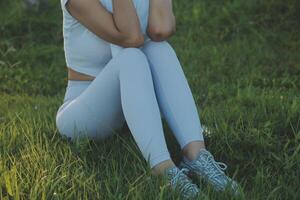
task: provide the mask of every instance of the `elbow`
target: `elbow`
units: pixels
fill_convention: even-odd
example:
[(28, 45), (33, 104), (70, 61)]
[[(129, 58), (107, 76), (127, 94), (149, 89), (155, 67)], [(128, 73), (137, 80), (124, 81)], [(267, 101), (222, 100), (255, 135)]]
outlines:
[(175, 24), (170, 24), (166, 25), (157, 26), (153, 25), (148, 27), (148, 34), (151, 39), (151, 40), (156, 41), (161, 41), (165, 40), (175, 33), (176, 32), (176, 28)]
[(128, 48), (131, 47), (137, 47), (135, 48), (142, 46), (144, 43), (144, 37), (142, 33), (135, 33), (137, 34), (133, 34), (129, 36), (126, 38), (125, 38), (123, 46)]

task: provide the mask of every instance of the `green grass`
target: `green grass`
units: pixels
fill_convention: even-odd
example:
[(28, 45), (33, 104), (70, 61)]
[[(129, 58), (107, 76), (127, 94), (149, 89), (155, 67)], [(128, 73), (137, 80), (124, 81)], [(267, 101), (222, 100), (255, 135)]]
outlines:
[[(227, 173), (240, 182), (244, 189), (244, 196), (240, 199), (300, 199), (300, 33), (300, 3), (296, 0), (272, 0), (268, 1), (250, 0), (245, 1), (239, 0), (192, 0), (186, 1), (174, 0), (174, 7), (177, 18), (177, 33), (169, 40), (178, 54), (193, 93), (198, 108), (201, 121), (211, 132), (205, 134), (206, 144), (217, 160), (227, 163), (229, 167)], [(62, 17), (59, 2), (52, 0), (48, 10), (41, 12), (35, 10), (28, 12), (23, 9), (19, 0), (12, 1), (4, 0), (0, 2), (0, 199), (177, 199), (179, 194), (172, 194), (164, 187), (161, 179), (150, 175), (149, 167), (139, 151), (128, 129), (104, 141), (77, 141), (72, 143), (59, 134), (55, 126), (55, 114), (62, 102), (67, 80), (67, 74), (64, 58), (62, 34)], [(181, 157), (179, 145), (164, 121), (164, 126), (169, 149), (175, 162), (179, 162)], [(228, 194), (216, 193), (206, 186), (201, 186), (208, 199), (232, 199)]]

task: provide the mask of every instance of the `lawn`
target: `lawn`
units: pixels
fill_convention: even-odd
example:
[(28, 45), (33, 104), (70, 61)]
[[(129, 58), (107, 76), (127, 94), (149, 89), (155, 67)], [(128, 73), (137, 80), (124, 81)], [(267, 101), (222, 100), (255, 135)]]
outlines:
[[(268, 1), (244, 0), (173, 0), (177, 23), (177, 32), (169, 41), (176, 51), (181, 62), (195, 99), (202, 124), (206, 127), (205, 140), (208, 148), (214, 155), (216, 160), (224, 162), (229, 166), (226, 173), (235, 178), (243, 187), (244, 193), (239, 199), (300, 199), (300, 0), (272, 0)], [(83, 140), (71, 142), (60, 135), (55, 125), (55, 115), (58, 108), (62, 103), (67, 81), (67, 72), (64, 57), (62, 31), (62, 15), (59, 1), (51, 1), (47, 9), (24, 10), (20, 0), (0, 0), (0, 199), (61, 199), (65, 200), (86, 199), (179, 199), (179, 194), (169, 192), (160, 178), (151, 176), (149, 167), (143, 158), (129, 131), (126, 127), (120, 133), (103, 141), (93, 141)], [(169, 149), (176, 164), (181, 160), (180, 148), (166, 122), (163, 121)], [(215, 192), (207, 185), (200, 185), (207, 199), (232, 199), (229, 194)]]

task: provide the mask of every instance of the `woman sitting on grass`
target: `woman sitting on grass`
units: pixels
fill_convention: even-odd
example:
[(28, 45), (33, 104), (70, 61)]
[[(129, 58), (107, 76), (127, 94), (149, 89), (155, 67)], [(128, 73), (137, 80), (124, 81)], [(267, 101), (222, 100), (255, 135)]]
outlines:
[[(64, 48), (68, 70), (68, 84), (63, 103), (57, 111), (56, 124), (60, 133), (72, 139), (85, 136), (92, 139), (104, 139), (120, 130), (126, 121), (131, 132), (143, 156), (150, 164), (153, 174), (165, 176), (173, 189), (178, 188), (182, 196), (186, 198), (194, 197), (201, 193), (199, 187), (194, 184), (186, 172), (190, 171), (203, 178), (217, 190), (223, 190), (227, 187), (237, 194), (238, 184), (226, 175), (220, 165), (205, 148), (203, 133), (195, 103), (190, 89), (179, 61), (173, 49), (166, 40), (175, 32), (175, 18), (173, 14), (171, 0), (100, 0), (61, 0), (63, 19)], [(161, 113), (168, 123), (181, 147), (184, 158), (178, 167), (174, 163), (171, 158), (165, 140), (161, 118)]]

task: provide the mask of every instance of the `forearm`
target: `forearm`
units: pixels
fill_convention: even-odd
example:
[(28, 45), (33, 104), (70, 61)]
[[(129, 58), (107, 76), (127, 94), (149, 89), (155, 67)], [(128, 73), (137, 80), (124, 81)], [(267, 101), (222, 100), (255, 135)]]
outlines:
[(141, 46), (144, 42), (143, 36), (140, 29), (138, 19), (136, 15), (134, 6), (132, 4), (131, 0), (114, 0), (115, 14), (115, 19), (112, 13), (107, 10), (98, 0), (69, 0), (66, 5), (66, 8), (71, 15), (79, 22), (88, 29), (96, 35), (105, 40), (111, 43), (125, 47), (137, 47)]
[(143, 40), (143, 35), (141, 31), (141, 28), (139, 20), (133, 3), (132, 0), (113, 0), (113, 16), (115, 24), (118, 29), (121, 33), (125, 35), (129, 35), (136, 34), (133, 38), (137, 38), (141, 40)]
[(176, 22), (175, 17), (173, 12), (172, 1), (173, 0), (150, 0), (150, 9), (149, 13), (148, 30), (147, 30), (149, 37), (153, 40), (159, 41), (167, 39), (169, 37), (175, 32), (176, 28)]

